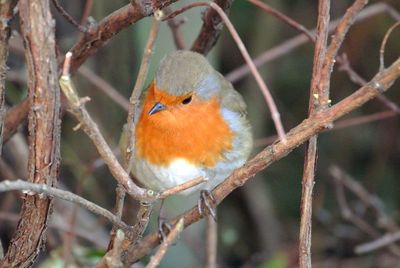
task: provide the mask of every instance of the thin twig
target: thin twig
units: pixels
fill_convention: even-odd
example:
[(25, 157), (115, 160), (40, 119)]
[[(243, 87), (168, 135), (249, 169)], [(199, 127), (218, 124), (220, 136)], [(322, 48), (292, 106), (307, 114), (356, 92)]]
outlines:
[(129, 174), (131, 172), (134, 158), (133, 149), (135, 141), (134, 137), (135, 121), (135, 114), (137, 107), (139, 98), (141, 94), (147, 74), (156, 39), (158, 34), (159, 22), (162, 16), (162, 11), (159, 10), (158, 17), (156, 16), (153, 18), (151, 27), (146, 45), (144, 49), (142, 60), (136, 81), (129, 100), (130, 103), (128, 111), (127, 122), (127, 148), (123, 148), (127, 151), (122, 154), (125, 156), (124, 163), (125, 168)]
[(200, 176), (200, 177), (195, 178), (186, 182), (176, 186), (160, 192), (159, 199), (163, 199), (169, 196), (174, 195), (183, 191), (191, 188), (204, 182), (208, 180), (208, 178)]
[[(178, 50), (182, 50), (186, 48), (184, 37), (182, 32), (180, 29), (181, 25), (185, 23), (185, 19), (183, 19), (177, 20), (176, 18), (172, 18), (167, 21), (168, 25), (171, 30), (175, 46)], [(164, 8), (164, 10), (165, 14), (167, 15), (171, 13), (171, 8), (169, 7)]]
[[(206, 268), (216, 268), (217, 266), (217, 237), (218, 232), (217, 223), (215, 220), (211, 215), (207, 215), (206, 220), (206, 244), (205, 242), (206, 248)], [(215, 210), (216, 213), (216, 207), (214, 210)]]
[(184, 228), (184, 218), (181, 218), (170, 232), (164, 241), (163, 241), (155, 255), (151, 257), (150, 261), (146, 268), (154, 268), (158, 266), (161, 260), (164, 256), (168, 248), (176, 239), (183, 230)]
[[(315, 175), (317, 156), (317, 135), (315, 135), (307, 142), (304, 164), (304, 168), (302, 180), (302, 185), (301, 206), (300, 211), (301, 215), (299, 237), (299, 264), (300, 268), (311, 268), (311, 262), (312, 223), (312, 205), (313, 190), (315, 182)], [(317, 96), (329, 94), (329, 88), (324, 89), (320, 87), (320, 84), (322, 77), (321, 67), (326, 56), (327, 46), (328, 31), (330, 16), (330, 0), (320, 0), (318, 6), (318, 16), (315, 47), (314, 54), (312, 78), (310, 90), (309, 103), (309, 117), (313, 117), (318, 111), (324, 110), (326, 106), (320, 102), (320, 98)]]
[[(393, 64), (384, 71), (378, 73), (370, 82), (353, 93), (338, 103), (325, 110), (319, 112), (314, 116), (305, 120), (297, 126), (290, 130), (287, 135), (288, 141), (286, 145), (278, 141), (266, 148), (249, 161), (242, 167), (236, 170), (225, 180), (212, 191), (212, 193), (217, 205), (234, 190), (244, 184), (262, 170), (286, 156), (293, 150), (316, 134), (322, 132), (326, 126), (339, 118), (361, 106), (369, 100), (375, 97), (388, 89), (400, 75), (400, 57)], [(157, 232), (153, 232), (147, 236), (131, 250), (130, 249), (123, 260), (124, 264), (129, 264), (134, 262), (144, 256), (154, 247), (159, 243)], [(176, 223), (178, 219), (184, 217), (186, 227), (200, 220), (203, 217), (199, 213), (197, 205), (169, 222), (172, 225)]]
[(0, 182), (0, 192), (3, 192), (15, 190), (20, 190), (28, 194), (32, 194), (29, 192), (34, 192), (39, 194), (48, 195), (54, 197), (77, 204), (82, 207), (87, 209), (92, 212), (105, 218), (115, 225), (125, 230), (130, 228), (124, 222), (120, 221), (117, 217), (107, 210), (73, 193), (52, 187), (45, 184), (41, 184), (31, 183), (26, 181), (20, 180), (11, 181), (5, 180), (7, 181)]
[(244, 44), (240, 38), (236, 30), (226, 14), (224, 12), (218, 5), (212, 2), (196, 2), (191, 4), (187, 5), (182, 8), (177, 10), (164, 18), (163, 20), (166, 20), (175, 16), (191, 8), (195, 7), (204, 6), (208, 6), (214, 9), (220, 16), (230, 32), (238, 47), (241, 53), (249, 67), (265, 99), (271, 114), (278, 135), (280, 139), (284, 144), (286, 141), (286, 137), (284, 129), (282, 123), (280, 119), (280, 115), (278, 111), (269, 89), (263, 80), (251, 58)]
[(255, 5), (264, 11), (274, 16), (296, 30), (300, 31), (301, 32), (307, 36), (311, 42), (314, 42), (315, 40), (314, 34), (312, 33), (305, 27), (291, 18), (287, 16), (279, 11), (273, 8), (267, 4), (258, 0), (247, 0), (251, 3)]
[(336, 28), (335, 32), (327, 49), (326, 55), (323, 63), (321, 67), (321, 82), (320, 87), (322, 88), (321, 93), (323, 93), (319, 95), (319, 102), (323, 104), (329, 104), (329, 95), (330, 79), (337, 54), (351, 25), (355, 22), (355, 19), (359, 14), (364, 7), (370, 0), (356, 0), (346, 11), (346, 12)]
[(372, 251), (374, 251), (383, 247), (386, 247), (400, 240), (400, 231), (399, 231), (395, 233), (388, 233), (381, 237), (373, 241), (361, 244), (355, 247), (355, 253), (358, 254), (363, 254), (368, 253)]
[(345, 186), (363, 202), (367, 207), (371, 207), (374, 211), (376, 215), (377, 219), (378, 225), (384, 228), (390, 232), (396, 232), (399, 228), (395, 221), (388, 216), (385, 212), (382, 206), (382, 201), (378, 199), (375, 195), (370, 194), (361, 184), (352, 178), (337, 166), (331, 166), (330, 171), (331, 175), (341, 182)]
[(80, 25), (83, 26), (87, 24), (89, 16), (90, 16), (92, 10), (93, 4), (93, 0), (85, 0), (85, 5), (83, 9), (82, 15), (80, 21)]
[[(126, 144), (126, 148), (121, 148), (126, 152), (122, 152), (124, 163), (124, 167), (127, 173), (130, 174), (133, 167), (134, 157), (135, 135), (135, 113), (137, 109), (138, 102), (147, 74), (156, 39), (158, 34), (159, 22), (163, 14), (161, 10), (157, 10), (154, 15), (151, 26), (147, 42), (144, 49), (142, 60), (133, 90), (129, 101), (127, 121), (126, 126), (124, 129), (127, 141)], [(137, 216), (137, 222), (133, 228), (132, 239), (136, 243), (141, 237), (147, 227), (151, 212), (153, 206), (144, 201), (140, 206)], [(121, 199), (125, 194), (123, 191), (117, 192), (117, 199)], [(121, 211), (123, 207), (122, 202), (116, 205)]]
[[(340, 65), (339, 68), (340, 71), (344, 71), (349, 77), (352, 82), (360, 86), (366, 85), (367, 81), (363, 78), (351, 67), (350, 63), (346, 54), (344, 54), (335, 58)], [(399, 114), (400, 114), (400, 107), (384, 95), (383, 96), (382, 94), (377, 96), (377, 100), (381, 102), (387, 107), (393, 111)]]
[[(370, 194), (357, 182), (337, 166), (334, 165), (330, 167), (329, 171), (335, 182), (337, 197), (342, 216), (346, 220), (350, 222), (355, 226), (369, 235), (374, 238), (378, 237), (379, 233), (368, 221), (353, 213), (348, 204), (344, 192), (344, 185), (355, 194), (363, 202), (366, 207), (372, 206), (376, 210), (377, 222), (383, 224), (384, 228), (391, 232), (395, 232), (398, 231), (398, 227), (394, 221), (388, 217), (381, 207), (376, 204), (378, 199), (374, 196)], [(400, 248), (394, 244), (387, 244), (389, 249), (395, 256), (400, 256)]]
[(97, 75), (91, 70), (85, 66), (81, 66), (78, 70), (78, 73), (88, 80), (91, 83), (98, 89), (106, 95), (118, 105), (126, 111), (128, 111), (129, 103), (129, 101), (117, 90), (101, 77)]
[(62, 89), (70, 104), (71, 112), (75, 115), (86, 134), (91, 138), (99, 153), (107, 165), (110, 171), (118, 182), (119, 183), (124, 186), (125, 190), (136, 200), (148, 201), (156, 199), (155, 192), (147, 190), (138, 186), (132, 181), (127, 173), (117, 160), (111, 149), (106, 142), (95, 123), (85, 108), (84, 103), (88, 99), (80, 99), (77, 94), (69, 75), (69, 69), (72, 52), (67, 52), (64, 63), (63, 74), (60, 79), (60, 84)]
[(78, 29), (80, 32), (85, 33), (87, 30), (87, 28), (81, 25), (77, 22), (75, 20), (62, 6), (58, 1), (59, 0), (52, 0), (53, 3), (58, 12), (66, 19), (66, 21)]
[(380, 63), (379, 70), (383, 70), (385, 68), (384, 59), (385, 48), (387, 41), (393, 30), (399, 26), (400, 26), (400, 21), (398, 21), (398, 22), (391, 26), (386, 33), (381, 44), (380, 49)]

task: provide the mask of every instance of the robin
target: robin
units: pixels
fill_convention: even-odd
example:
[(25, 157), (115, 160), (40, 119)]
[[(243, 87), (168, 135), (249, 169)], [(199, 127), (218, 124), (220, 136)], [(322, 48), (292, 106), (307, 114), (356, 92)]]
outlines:
[(188, 51), (175, 51), (166, 56), (160, 63), (154, 79), (148, 89), (139, 109), (135, 132), (134, 161), (132, 172), (139, 181), (147, 188), (158, 191), (167, 189), (178, 185), (200, 176), (207, 178), (207, 182), (181, 192), (187, 194), (199, 189), (211, 190), (231, 174), (233, 170), (243, 165), (247, 159), (252, 148), (252, 137), (250, 124), (246, 117), (246, 106), (242, 97), (222, 75), (215, 70), (201, 54)]

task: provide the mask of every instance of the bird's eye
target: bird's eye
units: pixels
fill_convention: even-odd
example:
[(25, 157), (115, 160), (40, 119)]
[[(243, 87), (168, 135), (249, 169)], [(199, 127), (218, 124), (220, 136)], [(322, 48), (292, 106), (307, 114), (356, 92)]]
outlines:
[(182, 104), (184, 104), (185, 105), (190, 103), (192, 99), (192, 96), (190, 96), (188, 97), (183, 100), (182, 99)]

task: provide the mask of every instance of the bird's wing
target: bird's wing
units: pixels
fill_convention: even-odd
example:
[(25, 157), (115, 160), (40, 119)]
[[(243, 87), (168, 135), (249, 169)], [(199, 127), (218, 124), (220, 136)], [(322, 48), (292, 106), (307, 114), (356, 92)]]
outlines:
[(231, 83), (222, 77), (221, 80), (221, 84), (222, 88), (221, 93), (221, 101), (222, 107), (226, 108), (234, 112), (240, 113), (243, 116), (245, 116), (247, 112), (246, 109), (246, 104), (243, 99), (243, 98), (233, 87)]

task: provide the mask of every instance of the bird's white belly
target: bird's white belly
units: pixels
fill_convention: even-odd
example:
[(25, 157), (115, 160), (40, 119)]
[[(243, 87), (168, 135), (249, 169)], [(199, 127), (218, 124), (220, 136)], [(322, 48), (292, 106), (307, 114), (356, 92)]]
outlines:
[[(161, 166), (163, 167), (156, 166), (145, 161), (140, 161), (136, 166), (136, 177), (147, 187), (154, 190), (163, 190), (174, 187), (181, 184), (191, 180), (200, 176), (206, 177), (206, 173), (204, 169), (200, 168), (181, 158), (178, 158), (172, 162), (167, 166)], [(183, 194), (187, 194), (201, 187), (201, 183), (198, 187), (194, 187), (183, 192)]]

